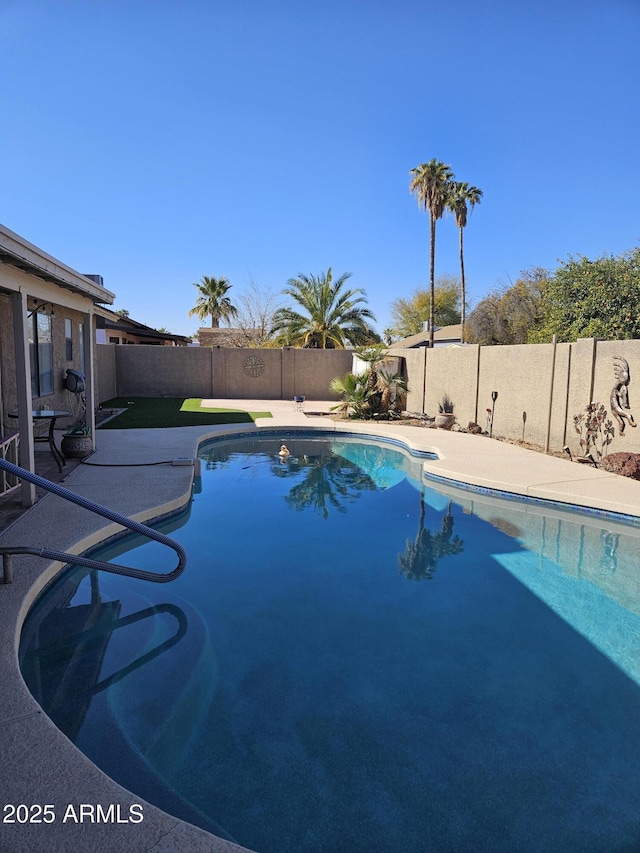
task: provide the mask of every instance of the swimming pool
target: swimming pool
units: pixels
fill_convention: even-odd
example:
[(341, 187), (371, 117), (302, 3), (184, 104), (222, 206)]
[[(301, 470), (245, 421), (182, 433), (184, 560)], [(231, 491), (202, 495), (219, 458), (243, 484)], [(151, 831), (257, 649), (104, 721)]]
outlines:
[[(217, 442), (203, 448), (203, 481), (187, 512), (163, 526), (188, 548), (191, 564), (178, 582), (160, 587), (120, 577), (69, 571), (42, 596), (24, 625), (21, 652), (22, 670), (37, 700), (76, 744), (119, 782), (170, 811), (258, 851), (539, 850), (631, 850), (640, 837), (638, 730), (640, 726), (638, 532), (610, 518), (601, 520), (432, 484), (422, 476), (422, 461), (399, 448), (362, 441), (286, 437), (291, 457), (279, 460), (280, 438)], [(131, 565), (161, 571), (172, 561), (158, 546), (128, 542), (110, 546), (109, 558), (129, 547)]]

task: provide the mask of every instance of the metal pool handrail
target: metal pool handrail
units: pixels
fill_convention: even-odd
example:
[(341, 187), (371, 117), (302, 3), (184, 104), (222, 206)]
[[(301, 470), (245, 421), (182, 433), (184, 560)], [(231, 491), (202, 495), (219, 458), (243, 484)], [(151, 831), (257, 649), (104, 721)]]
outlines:
[(47, 491), (148, 538), (167, 546), (176, 552), (179, 562), (174, 570), (166, 574), (160, 574), (89, 558), (53, 549), (24, 546), (12, 546), (0, 547), (0, 553), (3, 557), (4, 583), (11, 583), (13, 576), (11, 557), (15, 554), (23, 555), (27, 554), (93, 569), (157, 583), (171, 582), (181, 575), (186, 566), (187, 553), (181, 544), (159, 532), (122, 514), (100, 505), (38, 475), (0, 458), (0, 468)]

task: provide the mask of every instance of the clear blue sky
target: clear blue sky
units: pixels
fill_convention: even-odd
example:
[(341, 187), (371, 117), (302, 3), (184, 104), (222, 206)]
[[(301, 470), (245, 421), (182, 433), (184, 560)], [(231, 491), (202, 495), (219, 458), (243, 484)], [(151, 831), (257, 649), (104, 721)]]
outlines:
[[(569, 255), (615, 254), (638, 245), (640, 184), (640, 0), (421, 0), (209, 0), (0, 0), (0, 222), (81, 272), (99, 273), (134, 319), (186, 335), (199, 324), (187, 315), (197, 296), (192, 284), (204, 275), (228, 277), (237, 297), (251, 282), (278, 292), (297, 273), (352, 272), (351, 285), (365, 288), (380, 331), (389, 323), (390, 301), (428, 283), (428, 219), (409, 192), (409, 169), (434, 157), (450, 164), (457, 178), (479, 186), (485, 193), (465, 232), (468, 287), (471, 303), (532, 265), (552, 268)], [(436, 273), (458, 273), (457, 230), (451, 217), (438, 223)]]

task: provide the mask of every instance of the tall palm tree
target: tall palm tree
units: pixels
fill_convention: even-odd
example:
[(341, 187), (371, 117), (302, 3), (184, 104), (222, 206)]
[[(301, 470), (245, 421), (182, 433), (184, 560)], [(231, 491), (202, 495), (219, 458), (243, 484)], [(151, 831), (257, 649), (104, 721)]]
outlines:
[(330, 267), (326, 274), (322, 272), (319, 276), (299, 274), (296, 278), (290, 279), (283, 293), (295, 301), (303, 311), (298, 311), (291, 307), (284, 307), (275, 312), (271, 332), (277, 335), (281, 344), (309, 348), (334, 349), (344, 349), (347, 344), (356, 346), (379, 341), (379, 337), (366, 321), (375, 321), (375, 317), (366, 306), (367, 300), (362, 289), (345, 289), (345, 284), (351, 274), (345, 273), (334, 281)]
[(446, 513), (443, 517), (440, 532), (432, 533), (425, 525), (425, 511), (424, 488), (422, 486), (420, 500), (420, 512), (418, 533), (415, 540), (407, 540), (405, 550), (402, 554), (398, 555), (398, 564), (403, 575), (410, 580), (432, 579), (439, 559), (443, 557), (459, 555), (464, 551), (464, 543), (457, 534), (452, 538), (454, 522), (452, 511), (452, 502), (449, 501)]
[(461, 339), (464, 343), (464, 337), (466, 313), (466, 293), (463, 248), (463, 230), (466, 226), (468, 212), (472, 212), (475, 205), (480, 203), (483, 194), (482, 190), (465, 182), (454, 182), (451, 185), (450, 193), (447, 202), (447, 207), (455, 216), (456, 225), (459, 229), (459, 246), (461, 277)]
[(188, 312), (190, 316), (195, 316), (203, 322), (210, 316), (212, 328), (219, 328), (220, 319), (228, 321), (237, 315), (237, 309), (226, 294), (232, 286), (225, 277), (218, 278), (203, 276), (201, 282), (192, 284), (199, 291), (195, 306)]
[(430, 309), (429, 324), (430, 328), (429, 345), (433, 348), (434, 334), (435, 292), (435, 242), (436, 222), (443, 215), (454, 175), (450, 166), (434, 158), (427, 163), (423, 163), (411, 170), (410, 192), (416, 194), (420, 206), (425, 210), (429, 210), (430, 226)]

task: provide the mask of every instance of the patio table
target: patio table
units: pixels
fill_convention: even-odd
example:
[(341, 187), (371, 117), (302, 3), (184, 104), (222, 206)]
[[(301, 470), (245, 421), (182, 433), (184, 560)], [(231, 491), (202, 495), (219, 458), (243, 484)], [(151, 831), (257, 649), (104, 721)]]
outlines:
[[(51, 453), (58, 467), (59, 472), (62, 472), (62, 467), (66, 465), (66, 461), (60, 450), (56, 447), (54, 434), (55, 424), (57, 418), (70, 417), (72, 412), (64, 410), (58, 410), (45, 409), (41, 410), (32, 410), (31, 415), (34, 422), (49, 420), (49, 426), (48, 435), (34, 436), (34, 442), (48, 442)], [(9, 417), (17, 419), (19, 416), (17, 412), (9, 412)]]

